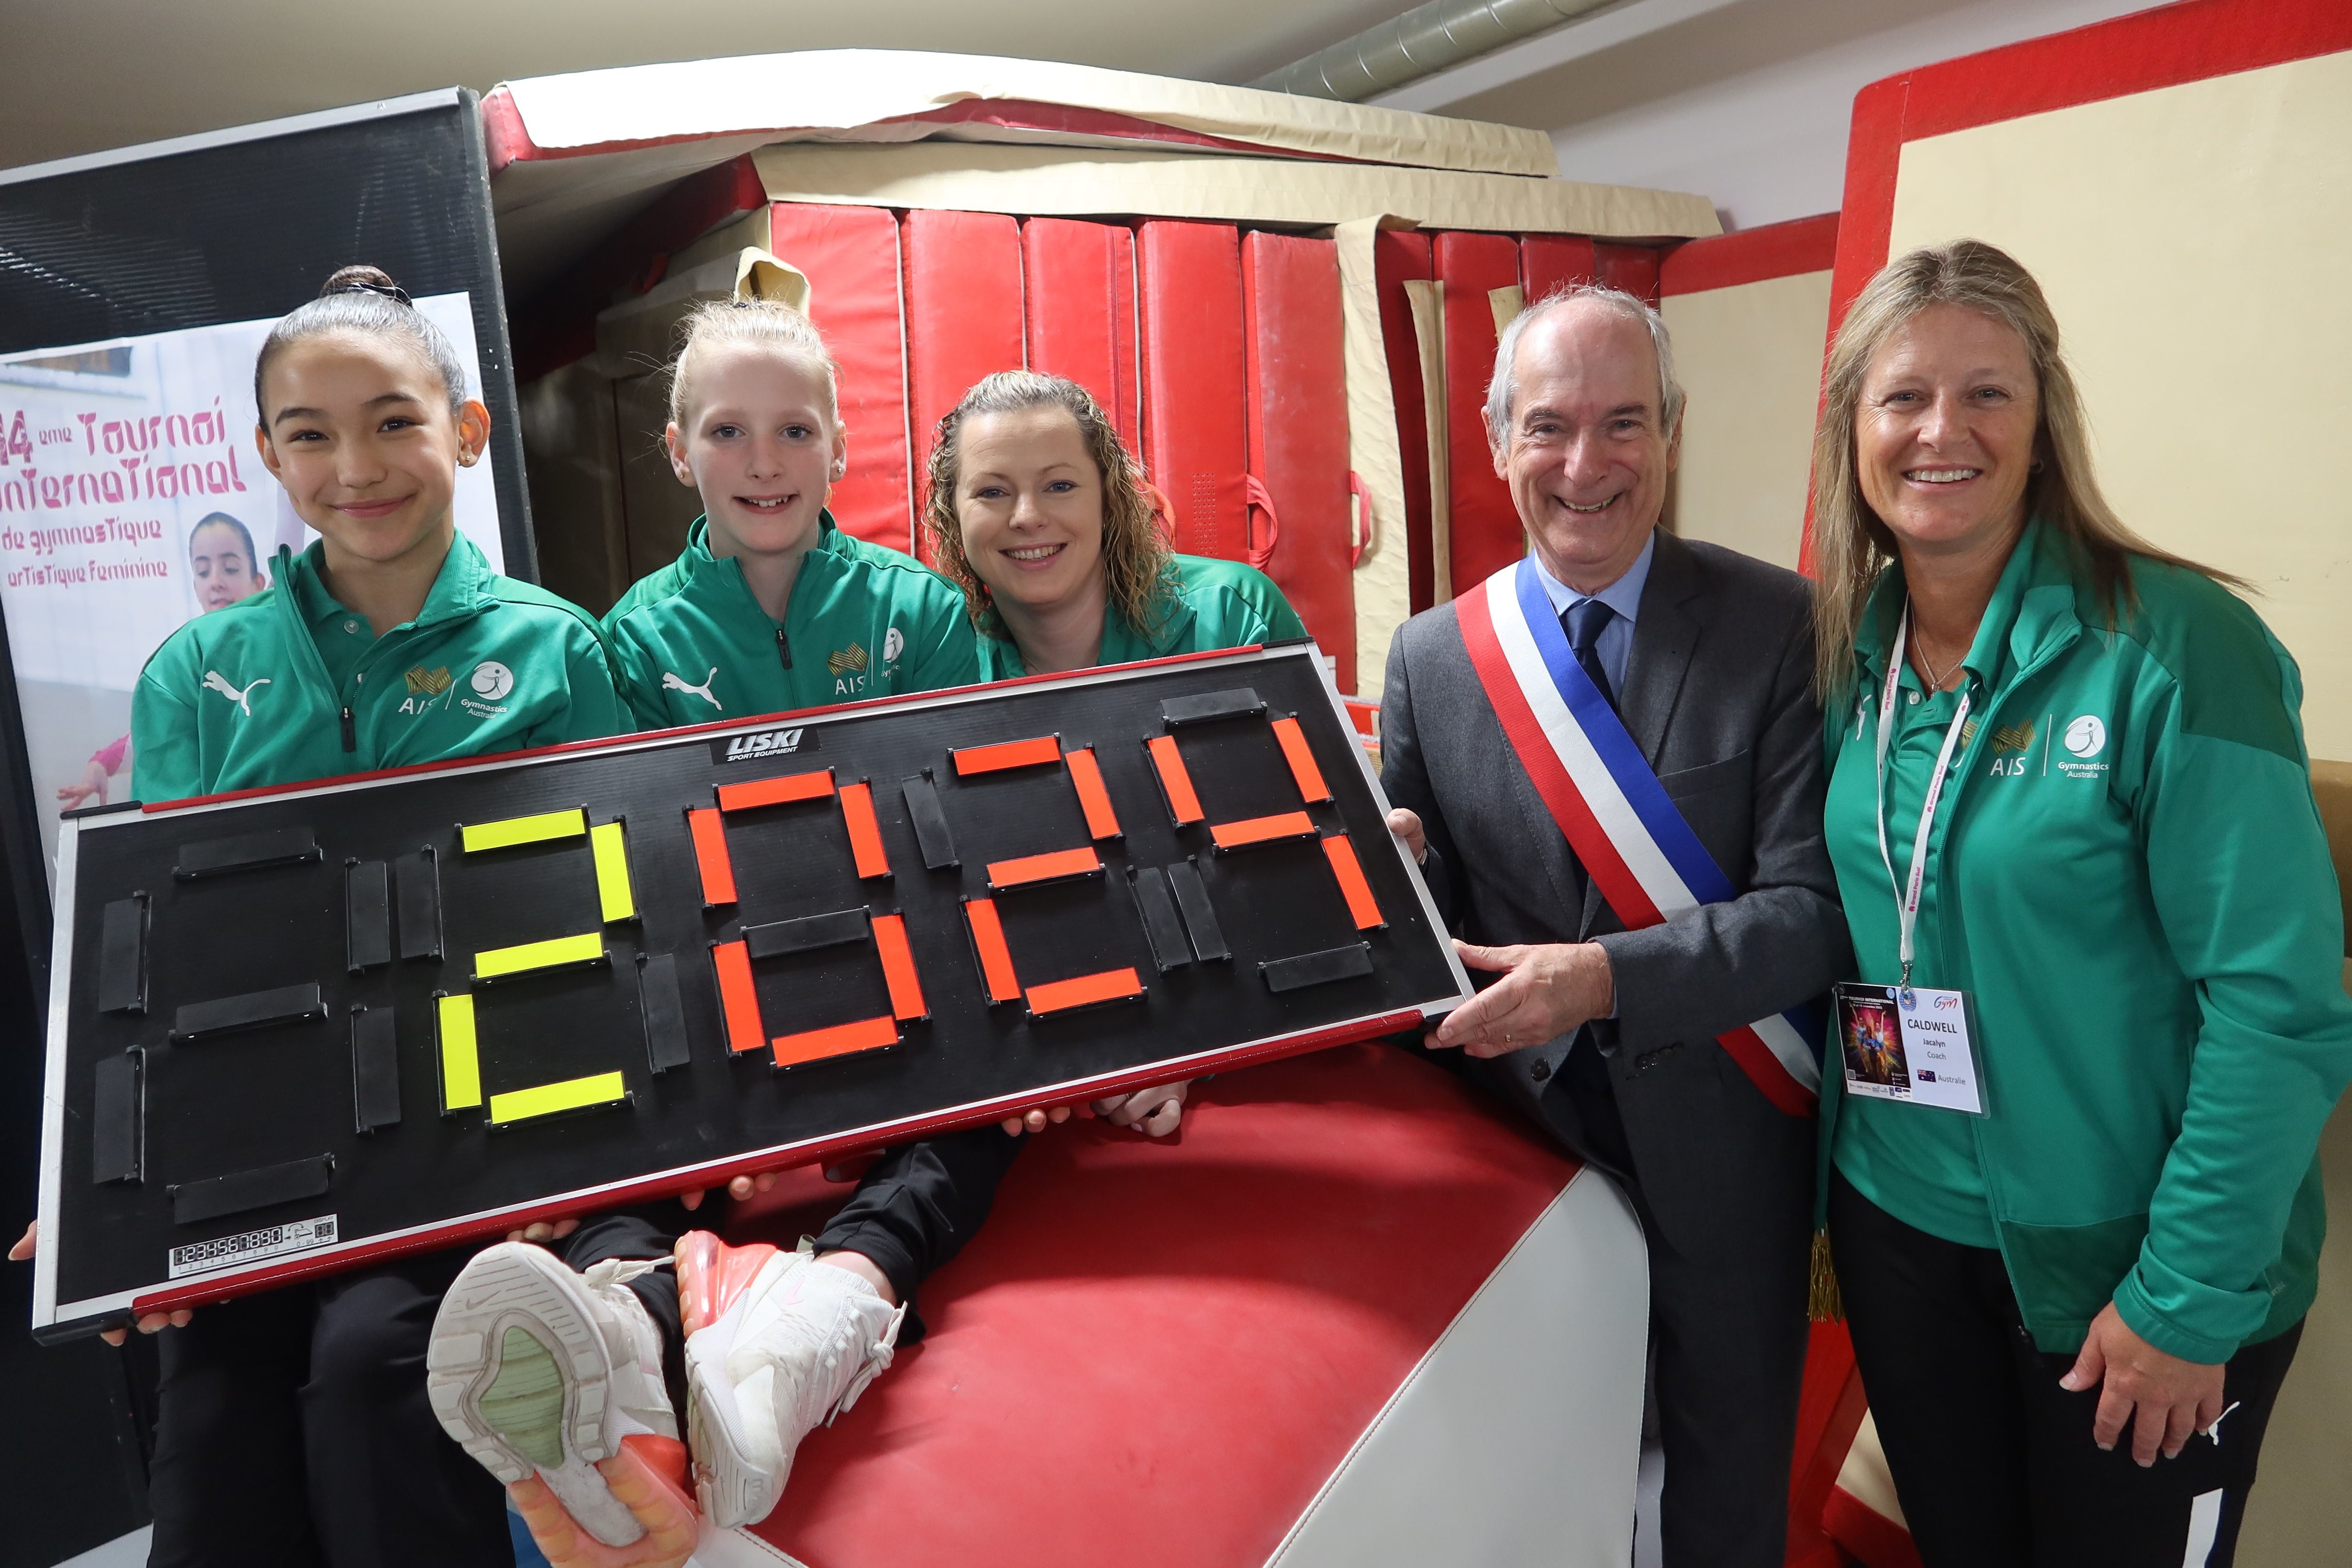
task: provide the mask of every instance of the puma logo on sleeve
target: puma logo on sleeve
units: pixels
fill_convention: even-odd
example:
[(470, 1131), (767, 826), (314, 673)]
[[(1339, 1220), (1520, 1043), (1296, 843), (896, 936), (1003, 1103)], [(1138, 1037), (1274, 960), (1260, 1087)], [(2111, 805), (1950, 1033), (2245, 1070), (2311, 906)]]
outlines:
[(701, 697), (714, 708), (723, 711), (723, 704), (711, 693), (709, 687), (714, 682), (718, 666), (711, 668), (701, 685), (688, 684), (678, 674), (664, 671), (662, 689), (666, 690), (676, 690)]
[(258, 678), (241, 689), (236, 687), (215, 670), (206, 670), (201, 689), (215, 690), (235, 702), (247, 716), (252, 715), (247, 696), (260, 685), (271, 683), (270, 678)]

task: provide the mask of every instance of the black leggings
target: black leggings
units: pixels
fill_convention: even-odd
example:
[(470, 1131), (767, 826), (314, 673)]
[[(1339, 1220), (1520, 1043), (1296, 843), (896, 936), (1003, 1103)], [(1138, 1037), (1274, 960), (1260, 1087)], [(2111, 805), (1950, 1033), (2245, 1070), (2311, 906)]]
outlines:
[[(1946, 1242), (1894, 1218), (1834, 1173), (1830, 1197), (1830, 1230), (1861, 1374), (1906, 1521), (1926, 1568), (2074, 1568), (2095, 1563), (2103, 1568), (2229, 1568), (2270, 1414), (2300, 1339), (2302, 1325), (2241, 1349), (2227, 1365), (2218, 1440), (2192, 1435), (2179, 1457), (2143, 1469), (2132, 1458), (2130, 1424), (2111, 1451), (2099, 1451), (2091, 1436), (2099, 1389), (2068, 1394), (2058, 1384), (2076, 1358), (2038, 1352), (2022, 1321), (2000, 1253)], [(2210, 1556), (2191, 1551), (2199, 1540), (2210, 1540)]]
[[(444, 1433), (425, 1399), (425, 1354), (440, 1299), (475, 1249), (459, 1248), (200, 1309), (187, 1327), (163, 1331), (162, 1380), (150, 1494), (155, 1526), (150, 1568), (236, 1564), (243, 1568), (358, 1568), (429, 1563), (452, 1568), (509, 1568), (513, 1561), (502, 1488)], [(904, 1146), (886, 1153), (818, 1239), (819, 1250), (855, 1249), (879, 1266), (905, 1302), (986, 1220), (999, 1182), (1025, 1141), (990, 1126)], [(593, 1217), (551, 1248), (577, 1270), (607, 1258), (666, 1258), (678, 1231), (710, 1217), (660, 1205)], [(682, 1339), (674, 1279), (663, 1270), (632, 1282), (663, 1335), (673, 1402), (682, 1387)], [(921, 1321), (910, 1310), (902, 1342), (920, 1337)]]
[(956, 1255), (987, 1219), (999, 1183), (1027, 1140), (991, 1124), (887, 1151), (861, 1180), (856, 1193), (816, 1238), (816, 1251), (850, 1250), (863, 1255), (881, 1269), (909, 1310), (898, 1340), (909, 1345), (921, 1337), (924, 1325), (910, 1305), (922, 1281)]
[[(234, 1563), (240, 1568), (510, 1567), (514, 1560), (502, 1487), (442, 1430), (427, 1402), (424, 1377), (427, 1340), (442, 1295), (477, 1248), (462, 1247), (198, 1309), (187, 1327), (163, 1330), (159, 1344), (162, 1375), (149, 1498), (154, 1521), (150, 1568)], [(551, 1248), (577, 1269), (608, 1258), (665, 1258), (685, 1213), (671, 1204), (596, 1216)], [(666, 1269), (632, 1283), (678, 1356), (676, 1286)]]

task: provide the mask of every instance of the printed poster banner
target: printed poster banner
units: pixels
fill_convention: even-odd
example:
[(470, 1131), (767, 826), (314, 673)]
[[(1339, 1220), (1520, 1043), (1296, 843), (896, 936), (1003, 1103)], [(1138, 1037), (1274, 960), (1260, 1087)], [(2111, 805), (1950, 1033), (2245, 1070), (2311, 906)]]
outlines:
[[(128, 743), (131, 694), (148, 656), (184, 621), (233, 605), (269, 584), (279, 546), (303, 551), (315, 537), (261, 465), (254, 441), (253, 363), (275, 318), (24, 353), (0, 359), (0, 594), (52, 879), (58, 811), (129, 799), (133, 759)], [(455, 521), (498, 569), (504, 566), (490, 459), (457, 471)], [(469, 296), (462, 291), (416, 300), (416, 306), (448, 336), (469, 372), (467, 395), (481, 396)]]

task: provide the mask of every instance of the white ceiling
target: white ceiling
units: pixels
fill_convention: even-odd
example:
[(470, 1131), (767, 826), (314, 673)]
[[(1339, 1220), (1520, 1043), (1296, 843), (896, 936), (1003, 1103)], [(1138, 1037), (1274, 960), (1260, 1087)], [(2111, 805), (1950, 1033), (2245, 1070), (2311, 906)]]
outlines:
[(906, 47), (1052, 59), (1224, 82), (1242, 82), (1407, 8), (1412, 0), (0, 0), (0, 168), (445, 86), (487, 89), (500, 80), (604, 67), (820, 47)]
[(1549, 131), (1566, 178), (1706, 194), (1728, 228), (1744, 228), (1832, 210), (1841, 205), (1853, 98), (1867, 83), (1914, 68), (2139, 10), (2151, 0), (1627, 0), (1577, 22), (1373, 99), (1383, 106), (1489, 120)]

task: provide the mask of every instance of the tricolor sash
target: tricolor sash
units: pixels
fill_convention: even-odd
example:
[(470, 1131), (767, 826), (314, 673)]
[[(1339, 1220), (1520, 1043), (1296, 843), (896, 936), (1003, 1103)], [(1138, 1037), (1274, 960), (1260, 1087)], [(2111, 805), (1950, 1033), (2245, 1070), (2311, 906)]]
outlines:
[[(1531, 559), (1523, 558), (1454, 601), (1468, 656), (1509, 742), (1580, 863), (1626, 929), (1642, 929), (1735, 896), (1735, 889), (1669, 797), (1615, 711), (1577, 662)], [(1821, 1026), (1807, 1007), (1738, 1027), (1718, 1041), (1774, 1106), (1793, 1116), (1812, 1112), (1821, 1082)]]

